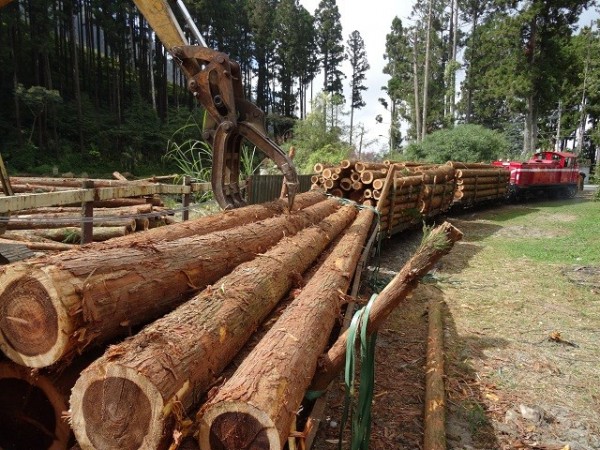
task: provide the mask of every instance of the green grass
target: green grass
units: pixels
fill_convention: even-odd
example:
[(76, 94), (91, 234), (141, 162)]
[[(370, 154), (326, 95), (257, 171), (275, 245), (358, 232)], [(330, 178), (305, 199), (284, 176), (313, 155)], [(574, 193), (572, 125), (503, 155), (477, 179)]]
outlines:
[[(500, 236), (494, 235), (487, 238), (495, 240), (495, 246), (514, 258), (527, 258), (537, 261), (553, 264), (600, 264), (600, 203), (591, 201), (565, 201), (563, 202), (546, 202), (537, 204), (521, 213), (513, 211), (491, 215), (490, 221), (504, 227), (520, 227), (528, 231), (516, 239), (512, 239), (504, 235)], [(551, 220), (538, 220), (542, 218)]]

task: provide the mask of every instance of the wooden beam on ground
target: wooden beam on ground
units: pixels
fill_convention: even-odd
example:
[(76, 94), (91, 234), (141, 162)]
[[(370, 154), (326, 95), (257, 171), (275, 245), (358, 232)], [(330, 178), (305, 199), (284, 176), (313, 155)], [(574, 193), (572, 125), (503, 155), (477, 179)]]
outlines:
[(428, 306), (428, 332), (427, 355), (425, 378), (426, 379), (424, 425), (424, 450), (446, 450), (445, 415), (446, 404), (445, 397), (443, 336), (444, 332), (443, 321), (443, 302), (432, 298)]

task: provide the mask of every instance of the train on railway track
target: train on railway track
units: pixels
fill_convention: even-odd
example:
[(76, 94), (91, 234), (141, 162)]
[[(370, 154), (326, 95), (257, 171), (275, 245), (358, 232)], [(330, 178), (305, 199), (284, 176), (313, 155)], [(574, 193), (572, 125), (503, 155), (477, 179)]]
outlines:
[(452, 207), (469, 208), (485, 203), (507, 201), (520, 201), (543, 195), (553, 197), (573, 198), (583, 182), (575, 154), (567, 152), (540, 151), (527, 161), (496, 161), (490, 164), (478, 163), (449, 162), (445, 164), (434, 164), (419, 162), (386, 161), (381, 163), (343, 161), (337, 166), (314, 165), (317, 175), (312, 177), (313, 188), (323, 188), (333, 196), (347, 198), (367, 206), (377, 207), (380, 218), (380, 231), (388, 235), (396, 234), (424, 220), (446, 212)]
[(571, 198), (575, 196), (582, 178), (575, 154), (567, 152), (541, 151), (534, 154), (530, 160), (525, 162), (511, 161), (496, 161), (491, 165), (504, 168), (510, 172), (510, 178), (507, 193), (507, 199), (521, 199), (535, 194), (544, 193), (554, 196), (563, 196)]

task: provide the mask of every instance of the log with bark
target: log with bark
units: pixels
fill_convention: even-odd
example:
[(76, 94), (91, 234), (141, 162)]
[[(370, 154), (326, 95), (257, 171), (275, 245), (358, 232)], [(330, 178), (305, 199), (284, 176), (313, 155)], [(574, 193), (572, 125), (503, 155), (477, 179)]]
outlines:
[[(142, 234), (133, 234), (124, 238), (115, 239), (109, 243), (101, 244), (105, 246), (115, 246), (119, 247), (127, 245), (150, 244), (163, 241), (169, 241), (186, 237), (203, 235), (216, 231), (225, 230), (287, 213), (287, 199), (280, 199), (272, 202), (248, 206), (227, 211), (221, 213), (192, 220), (172, 224), (167, 227), (159, 227)], [(316, 190), (297, 195), (294, 202), (293, 211), (298, 211), (322, 201), (327, 198), (322, 190)]]
[[(377, 331), (389, 315), (417, 286), (421, 277), (428, 273), (429, 271), (440, 258), (449, 252), (455, 243), (462, 238), (462, 233), (457, 228), (446, 222), (431, 231), (424, 239), (420, 247), (402, 269), (377, 297), (372, 306), (367, 327), (367, 334)], [(329, 384), (337, 375), (343, 367), (346, 354), (347, 332), (344, 332), (326, 353), (320, 357), (316, 373), (311, 385), (311, 390), (320, 391), (326, 389)]]
[(32, 367), (45, 367), (82, 350), (92, 342), (101, 342), (127, 332), (131, 326), (144, 323), (171, 310), (195, 291), (202, 289), (228, 273), (240, 263), (250, 260), (276, 243), (284, 236), (293, 235), (303, 228), (320, 221), (339, 207), (338, 201), (328, 200), (294, 213), (227, 230), (169, 241), (160, 241), (132, 246), (91, 246), (5, 267), (0, 273), (0, 349), (14, 361)]
[(103, 356), (84, 371), (73, 389), (70, 401), (72, 426), (81, 448), (161, 449), (181, 424), (177, 420), (206, 390), (280, 300), (336, 236), (344, 230), (357, 214), (353, 207), (345, 206), (316, 226), (303, 230), (295, 236), (285, 239), (275, 247), (253, 261), (242, 264), (229, 274), (166, 316), (156, 321), (135, 336), (109, 349)]
[(213, 398), (198, 412), (200, 448), (207, 450), (234, 450), (246, 448), (280, 450), (287, 440), (291, 425), (315, 370), (318, 357), (325, 347), (340, 310), (366, 240), (374, 215), (372, 210), (363, 210), (326, 260), (297, 297), (243, 362), (232, 377), (221, 387)]
[(425, 371), (426, 386), (425, 393), (424, 432), (424, 450), (446, 450), (445, 416), (446, 400), (445, 402), (443, 337), (444, 333), (443, 320), (443, 302), (433, 298), (429, 303), (428, 312), (428, 330), (427, 357)]

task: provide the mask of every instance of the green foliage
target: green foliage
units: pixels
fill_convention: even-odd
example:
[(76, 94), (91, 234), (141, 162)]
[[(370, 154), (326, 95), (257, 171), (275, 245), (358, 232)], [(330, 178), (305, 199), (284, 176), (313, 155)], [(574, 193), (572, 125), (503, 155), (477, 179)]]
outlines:
[(582, 67), (582, 57), (570, 46), (574, 42), (572, 33), (583, 9), (592, 2), (585, 0), (563, 0), (552, 2), (534, 0), (530, 2), (486, 2), (468, 11), (473, 23), (465, 55), (467, 70), (463, 91), (461, 108), (468, 122), (478, 123), (490, 128), (502, 129), (504, 124), (523, 122), (525, 131), (523, 149), (530, 152), (536, 148), (539, 137), (538, 128), (542, 131), (541, 144), (550, 145), (556, 129), (556, 118), (550, 118), (557, 113), (558, 101), (562, 99), (563, 125), (561, 136), (567, 136), (574, 128), (578, 107), (581, 101), (581, 88), (577, 79)]
[(314, 164), (318, 162), (338, 162), (342, 159), (347, 158), (351, 151), (351, 147), (342, 140), (342, 130), (339, 126), (328, 127), (327, 112), (330, 108), (327, 95), (319, 96), (313, 107), (311, 113), (303, 120), (296, 121), (293, 132), (293, 138), (286, 144), (296, 147), (295, 167), (302, 173), (312, 173)]
[(15, 89), (15, 94), (20, 101), (29, 109), (33, 117), (33, 121), (28, 141), (31, 145), (36, 128), (36, 124), (41, 115), (45, 113), (49, 107), (63, 102), (59, 92), (60, 91), (48, 89), (42, 86), (32, 86), (26, 89), (20, 82)]
[(258, 156), (263, 153), (259, 151), (256, 146), (243, 145), (240, 155), (240, 174), (242, 178), (246, 179), (258, 172), (261, 166), (261, 158)]
[(404, 158), (411, 160), (426, 161), (437, 163), (443, 163), (450, 160), (466, 162), (488, 162), (505, 156), (510, 148), (506, 139), (501, 133), (476, 125), (460, 125), (452, 129), (440, 130), (429, 135), (419, 144), (413, 143), (407, 147)]
[(324, 83), (323, 90), (330, 93), (337, 93), (341, 94), (343, 90), (342, 80), (344, 76), (340, 69), (340, 66), (345, 57), (342, 33), (342, 29), (339, 10), (335, 0), (321, 0), (315, 13), (315, 21), (317, 29), (317, 38), (316, 40), (322, 59), (321, 59), (324, 72)]
[(201, 135), (202, 127), (194, 116), (190, 116), (189, 122), (184, 125), (175, 131), (167, 143), (167, 150), (162, 159), (174, 162), (182, 175), (187, 176), (200, 182), (209, 182), (211, 178), (212, 154), (212, 148), (205, 142), (197, 138)]
[(354, 30), (350, 35), (347, 42), (346, 55), (352, 68), (351, 83), (351, 108), (360, 109), (366, 105), (362, 97), (362, 91), (368, 90), (364, 83), (366, 77), (366, 73), (370, 66), (367, 60), (364, 40), (358, 30)]

